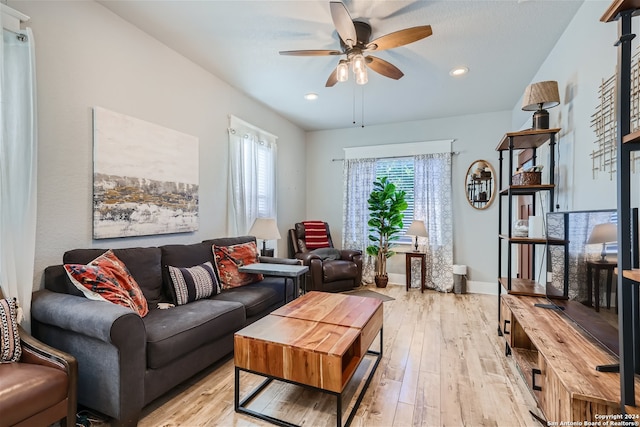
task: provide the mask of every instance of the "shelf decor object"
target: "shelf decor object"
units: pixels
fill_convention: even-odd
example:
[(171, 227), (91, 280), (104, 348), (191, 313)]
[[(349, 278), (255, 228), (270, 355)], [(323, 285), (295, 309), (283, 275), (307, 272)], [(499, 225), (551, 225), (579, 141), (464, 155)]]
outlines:
[(546, 108), (551, 108), (560, 104), (560, 98), (558, 88), (558, 83), (555, 81), (544, 81), (531, 84), (526, 88), (523, 99), (522, 110), (527, 111), (534, 111), (532, 126), (533, 129), (549, 129), (549, 114)]
[(263, 246), (261, 250), (261, 256), (273, 256), (274, 252), (274, 249), (266, 249), (266, 240), (277, 240), (281, 238), (281, 236), (278, 230), (276, 220), (273, 218), (256, 218), (248, 234), (262, 240)]
[(424, 221), (420, 220), (413, 220), (413, 221), (405, 233), (406, 235), (415, 237), (414, 246), (414, 252), (418, 252), (418, 237), (422, 237), (427, 238), (428, 234)]

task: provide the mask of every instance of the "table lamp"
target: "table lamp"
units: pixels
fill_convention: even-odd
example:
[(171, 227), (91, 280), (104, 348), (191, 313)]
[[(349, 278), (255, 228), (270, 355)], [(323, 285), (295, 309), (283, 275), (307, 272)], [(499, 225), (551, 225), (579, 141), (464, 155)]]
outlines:
[(549, 129), (549, 112), (544, 108), (551, 108), (560, 104), (560, 98), (558, 88), (558, 83), (555, 81), (545, 81), (531, 84), (526, 88), (523, 99), (522, 110), (527, 111), (534, 111), (532, 129)]
[(617, 228), (616, 224), (612, 223), (603, 223), (595, 225), (588, 239), (587, 244), (602, 244), (601, 258), (600, 262), (606, 262), (606, 243), (612, 243), (617, 242)]
[(418, 237), (429, 237), (423, 220), (413, 220), (413, 221), (407, 230), (405, 234), (411, 236), (415, 236), (415, 252), (418, 252)]
[(274, 252), (274, 249), (266, 249), (266, 240), (276, 240), (282, 238), (277, 227), (276, 220), (273, 218), (256, 218), (248, 234), (257, 237), (255, 238), (262, 239), (263, 243), (261, 252), (261, 256), (273, 256)]

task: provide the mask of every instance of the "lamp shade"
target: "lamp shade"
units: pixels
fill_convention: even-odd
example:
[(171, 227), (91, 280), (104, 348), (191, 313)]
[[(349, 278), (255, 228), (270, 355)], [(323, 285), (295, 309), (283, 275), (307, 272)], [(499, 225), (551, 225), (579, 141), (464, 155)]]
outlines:
[(428, 237), (428, 234), (423, 220), (414, 220), (411, 224), (409, 228), (407, 230), (405, 234), (407, 235), (421, 237)]
[(256, 238), (266, 240), (276, 240), (281, 238), (280, 234), (277, 227), (276, 220), (273, 218), (257, 218), (249, 231), (249, 235), (255, 236)]
[(541, 109), (554, 107), (560, 104), (560, 98), (558, 88), (558, 83), (555, 81), (545, 81), (531, 84), (526, 88), (523, 99), (522, 110), (527, 111), (535, 111)]
[(616, 224), (612, 223), (603, 223), (595, 225), (588, 239), (587, 244), (597, 244), (612, 243), (617, 241), (617, 228)]

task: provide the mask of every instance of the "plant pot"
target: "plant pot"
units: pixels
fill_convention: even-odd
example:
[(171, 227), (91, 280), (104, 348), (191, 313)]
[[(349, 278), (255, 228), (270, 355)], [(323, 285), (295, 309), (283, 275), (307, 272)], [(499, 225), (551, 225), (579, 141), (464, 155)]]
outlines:
[(386, 287), (388, 283), (388, 276), (380, 276), (376, 275), (374, 279), (375, 281), (376, 287), (381, 288), (386, 288)]

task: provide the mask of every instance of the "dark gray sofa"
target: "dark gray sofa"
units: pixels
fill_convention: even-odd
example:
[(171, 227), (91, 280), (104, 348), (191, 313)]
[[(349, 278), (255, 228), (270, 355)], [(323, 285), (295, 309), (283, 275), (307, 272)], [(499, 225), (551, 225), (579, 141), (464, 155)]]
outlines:
[[(44, 274), (45, 289), (34, 293), (31, 310), (33, 335), (47, 344), (71, 354), (77, 358), (79, 370), (78, 403), (113, 418), (113, 425), (136, 425), (143, 407), (172, 388), (205, 368), (229, 355), (233, 350), (233, 333), (293, 299), (295, 294), (292, 281), (274, 277), (266, 277), (260, 282), (224, 291), (214, 297), (163, 310), (155, 308), (159, 302), (170, 302), (171, 281), (166, 266), (189, 267), (213, 260), (212, 244), (224, 246), (256, 240), (251, 236), (213, 239), (196, 244), (140, 248), (114, 249), (116, 256), (123, 261), (139, 285), (149, 305), (149, 313), (143, 318), (127, 308), (118, 305), (86, 299), (70, 282), (62, 265), (46, 267)], [(62, 263), (77, 263), (86, 264), (103, 253), (105, 249), (78, 249), (65, 252)], [(261, 262), (297, 263), (296, 260), (262, 257)]]

